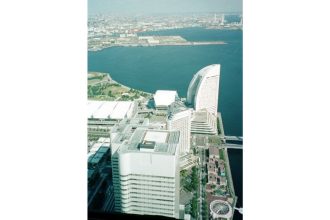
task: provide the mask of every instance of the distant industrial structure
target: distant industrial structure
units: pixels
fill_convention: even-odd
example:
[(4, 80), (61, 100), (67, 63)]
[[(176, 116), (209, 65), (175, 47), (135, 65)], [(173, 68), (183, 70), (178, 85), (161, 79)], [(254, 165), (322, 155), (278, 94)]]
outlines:
[[(183, 16), (171, 16), (171, 15), (161, 18), (157, 16), (141, 16), (137, 17), (131, 16), (120, 17), (108, 15), (108, 16), (97, 15), (89, 17), (88, 22), (88, 50), (92, 51), (96, 51), (115, 46), (163, 46), (170, 45), (175, 46), (215, 44), (224, 44), (224, 42), (206, 41), (208, 42), (194, 41), (189, 41), (178, 35), (170, 36), (149, 35), (151, 36), (140, 35), (140, 33), (146, 32), (172, 29), (200, 27), (210, 29), (225, 29), (233, 30), (242, 29), (242, 22), (233, 22), (229, 19), (225, 20), (225, 14), (219, 15), (211, 13), (197, 15), (187, 14)], [(236, 13), (235, 17), (242, 16), (237, 14)]]
[(221, 25), (224, 25), (225, 21), (225, 16), (226, 15), (222, 14), (221, 23)]

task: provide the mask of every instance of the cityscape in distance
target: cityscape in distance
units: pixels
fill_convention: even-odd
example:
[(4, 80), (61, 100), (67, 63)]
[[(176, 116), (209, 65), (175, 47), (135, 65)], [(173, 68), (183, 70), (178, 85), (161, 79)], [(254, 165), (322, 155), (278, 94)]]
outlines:
[[(120, 13), (125, 7), (120, 8), (114, 13), (96, 12), (89, 9), (88, 22), (88, 99), (87, 103), (88, 133), (88, 219), (136, 218), (203, 219), (238, 220), (243, 218), (242, 165), (243, 138), (242, 121), (242, 49), (243, 17), (241, 12), (223, 11), (220, 5), (214, 5), (211, 11), (178, 12), (168, 9), (168, 13)], [(89, 6), (95, 3), (89, 0)], [(213, 1), (206, 0), (205, 4)]]
[(95, 15), (90, 17), (88, 21), (88, 49), (92, 51), (100, 50), (104, 48), (116, 46), (157, 46), (162, 45), (166, 46), (173, 45), (196, 45), (217, 44), (226, 43), (221, 41), (208, 41), (190, 42), (180, 36), (138, 36), (138, 33), (153, 31), (166, 30), (184, 28), (198, 27), (210, 29), (220, 29), (233, 30), (242, 29), (242, 15), (218, 13), (196, 13), (194, 14), (160, 15), (148, 16), (138, 15), (140, 16), (122, 16), (122, 17), (107, 15)]

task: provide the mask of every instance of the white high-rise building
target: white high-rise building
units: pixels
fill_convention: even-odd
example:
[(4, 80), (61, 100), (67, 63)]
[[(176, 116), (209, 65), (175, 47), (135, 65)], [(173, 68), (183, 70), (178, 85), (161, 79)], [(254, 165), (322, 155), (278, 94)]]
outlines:
[(217, 117), (205, 110), (201, 110), (193, 113), (191, 124), (191, 133), (204, 134), (208, 134), (213, 135), (217, 134)]
[(167, 216), (179, 219), (179, 192), (180, 188), (179, 139), (180, 135), (179, 131), (172, 131), (155, 129), (150, 126), (135, 124), (122, 125), (113, 127), (113, 135), (111, 135), (112, 159), (113, 180), (115, 195), (115, 211), (124, 213)]
[(180, 155), (183, 155), (189, 153), (190, 149), (190, 140), (191, 124), (191, 120), (192, 110), (190, 109), (185, 108), (181, 108), (177, 106), (175, 104), (171, 106), (171, 108), (167, 122), (167, 129), (170, 130), (176, 130), (180, 131), (179, 151)]
[(217, 117), (218, 95), (219, 91), (220, 71), (220, 64), (214, 64), (205, 67), (198, 71), (194, 76), (188, 88), (187, 97), (187, 102), (192, 105), (193, 105), (195, 110), (198, 111), (206, 109), (207, 111)]

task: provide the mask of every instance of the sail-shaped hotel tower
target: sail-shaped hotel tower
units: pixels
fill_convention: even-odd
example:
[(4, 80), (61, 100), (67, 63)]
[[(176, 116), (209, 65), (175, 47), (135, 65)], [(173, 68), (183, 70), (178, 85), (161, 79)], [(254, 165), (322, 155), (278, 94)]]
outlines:
[(194, 76), (189, 85), (187, 95), (187, 103), (194, 108), (195, 112), (192, 119), (192, 123), (191, 132), (196, 133), (215, 134), (217, 132), (216, 125), (216, 120), (218, 109), (218, 99), (220, 75), (220, 64), (214, 64), (205, 67), (198, 71)]

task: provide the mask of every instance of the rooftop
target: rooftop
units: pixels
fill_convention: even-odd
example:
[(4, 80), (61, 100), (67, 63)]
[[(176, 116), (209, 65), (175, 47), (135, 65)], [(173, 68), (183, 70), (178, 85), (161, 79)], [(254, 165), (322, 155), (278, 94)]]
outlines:
[(166, 120), (167, 116), (161, 115), (152, 115), (150, 118), (150, 123), (166, 124)]
[(206, 75), (210, 76), (219, 75), (220, 73), (220, 64), (214, 64), (207, 66), (201, 69), (197, 74), (201, 75), (199, 76), (204, 76)]
[(219, 148), (212, 146), (210, 146), (209, 149), (209, 155), (211, 156), (212, 155), (219, 156)]
[(168, 132), (158, 131), (147, 131), (145, 135), (143, 140), (146, 141), (153, 141), (157, 143), (166, 143), (167, 141), (168, 136)]
[(178, 96), (177, 92), (172, 90), (157, 90), (154, 96), (155, 103), (156, 107), (159, 106), (167, 106), (171, 105), (175, 101)]
[(193, 117), (193, 121), (203, 122), (208, 120), (207, 119), (207, 118), (210, 113), (208, 113), (208, 112), (204, 110), (199, 110), (201, 111), (194, 111)]
[(188, 110), (191, 112), (191, 109), (187, 108), (183, 102), (181, 101), (175, 101), (175, 102), (171, 104), (169, 110), (168, 114), (168, 118), (170, 119), (174, 116), (173, 115), (183, 112), (184, 112)]
[(101, 147), (106, 147), (110, 148), (110, 138), (102, 138), (104, 137), (100, 138), (99, 137), (98, 141), (93, 144), (89, 151), (89, 154), (87, 155), (91, 156), (97, 152)]
[(120, 130), (122, 131), (114, 138), (113, 143), (122, 144), (118, 151), (120, 153), (145, 151), (145, 149), (148, 149), (154, 153), (170, 154), (171, 155), (175, 154), (179, 139), (180, 134), (179, 131), (175, 131), (159, 130), (151, 125), (149, 126), (128, 125), (124, 128)]
[(133, 107), (134, 103), (133, 101), (89, 101), (88, 104), (88, 118), (107, 119), (123, 119), (128, 113), (132, 107)]

